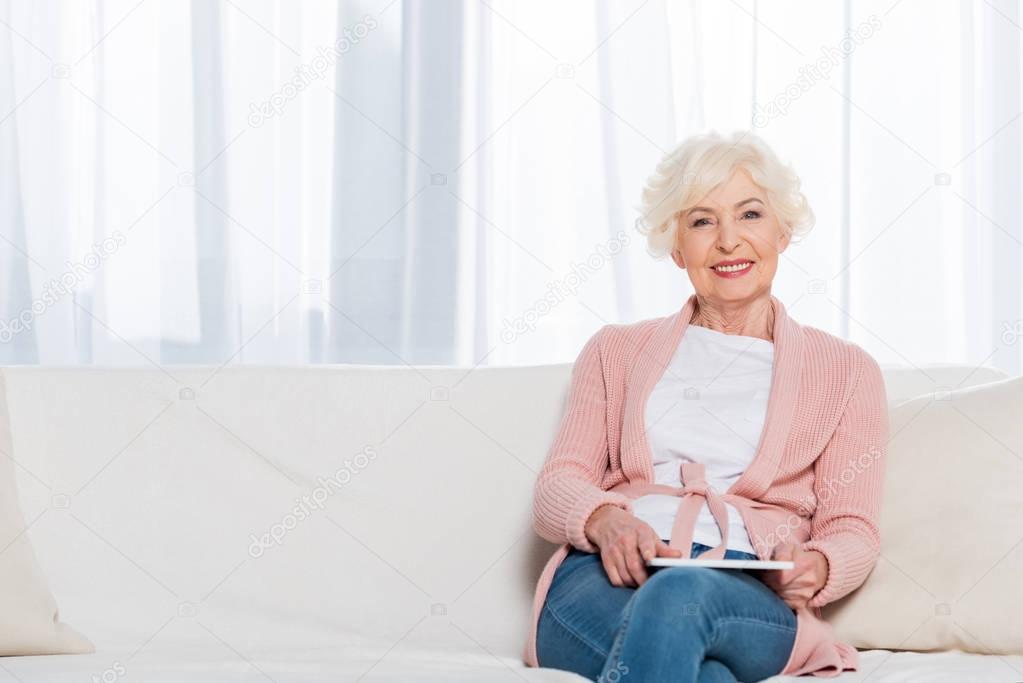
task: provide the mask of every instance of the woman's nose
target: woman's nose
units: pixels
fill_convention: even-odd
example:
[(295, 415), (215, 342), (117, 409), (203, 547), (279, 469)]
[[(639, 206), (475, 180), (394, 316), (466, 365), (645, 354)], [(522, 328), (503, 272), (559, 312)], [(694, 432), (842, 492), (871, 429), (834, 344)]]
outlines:
[(723, 224), (718, 236), (717, 247), (721, 252), (730, 252), (735, 250), (740, 244), (740, 240), (736, 230)]

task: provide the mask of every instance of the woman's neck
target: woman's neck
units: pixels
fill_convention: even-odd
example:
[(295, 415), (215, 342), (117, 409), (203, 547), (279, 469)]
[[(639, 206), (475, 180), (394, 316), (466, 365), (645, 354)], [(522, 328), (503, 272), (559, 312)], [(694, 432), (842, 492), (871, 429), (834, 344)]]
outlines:
[(689, 323), (728, 334), (755, 337), (773, 341), (774, 310), (769, 294), (751, 302), (732, 306), (719, 306), (697, 295), (696, 309)]

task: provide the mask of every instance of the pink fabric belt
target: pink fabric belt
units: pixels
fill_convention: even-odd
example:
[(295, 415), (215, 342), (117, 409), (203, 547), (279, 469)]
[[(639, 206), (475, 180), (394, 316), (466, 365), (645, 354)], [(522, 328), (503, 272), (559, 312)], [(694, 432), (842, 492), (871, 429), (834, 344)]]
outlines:
[(719, 494), (706, 483), (705, 464), (682, 462), (679, 471), (681, 486), (676, 487), (662, 484), (642, 482), (623, 482), (609, 489), (634, 498), (655, 493), (680, 496), (681, 500), (674, 520), (669, 546), (681, 550), (684, 558), (690, 557), (692, 541), (696, 521), (705, 500), (720, 531), (721, 544), (701, 554), (701, 558), (722, 560), (727, 549), (729, 520), (726, 507)]

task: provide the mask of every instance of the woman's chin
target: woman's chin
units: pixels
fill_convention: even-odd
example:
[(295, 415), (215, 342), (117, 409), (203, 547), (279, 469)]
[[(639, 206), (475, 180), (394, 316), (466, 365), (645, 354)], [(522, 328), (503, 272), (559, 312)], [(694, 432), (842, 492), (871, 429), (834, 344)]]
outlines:
[(755, 298), (764, 291), (756, 282), (743, 282), (734, 280), (719, 283), (715, 283), (713, 287), (705, 288), (702, 292), (697, 287), (697, 293), (701, 296), (712, 300), (723, 301), (742, 301)]

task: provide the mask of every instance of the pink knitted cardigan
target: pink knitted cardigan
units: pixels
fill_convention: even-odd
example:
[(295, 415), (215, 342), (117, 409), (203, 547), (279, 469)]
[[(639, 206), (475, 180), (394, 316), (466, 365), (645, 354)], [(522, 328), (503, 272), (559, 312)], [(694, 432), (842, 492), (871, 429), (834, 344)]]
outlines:
[[(771, 295), (774, 312), (774, 367), (765, 424), (753, 461), (740, 478), (716, 499), (733, 504), (741, 515), (759, 558), (767, 560), (778, 543), (793, 542), (825, 554), (829, 565), (827, 582), (797, 614), (797, 631), (794, 647), (782, 674), (832, 677), (859, 667), (856, 648), (837, 640), (830, 625), (822, 619), (820, 607), (847, 595), (861, 585), (871, 571), (879, 555), (878, 517), (889, 428), (884, 380), (877, 362), (857, 345), (791, 319), (780, 301)], [(632, 512), (632, 498), (655, 486), (651, 453), (644, 429), (645, 400), (665, 370), (696, 309), (696, 296), (691, 295), (681, 310), (670, 316), (621, 325), (606, 324), (585, 345), (573, 367), (567, 409), (534, 489), (533, 527), (540, 536), (560, 546), (546, 563), (536, 586), (530, 631), (522, 658), (528, 666), (539, 666), (536, 654), (537, 622), (555, 571), (572, 547), (591, 553), (600, 552), (585, 536), (584, 525), (594, 509), (610, 503)], [(684, 493), (700, 495), (699, 486)], [(691, 539), (691, 529), (678, 536)]]

